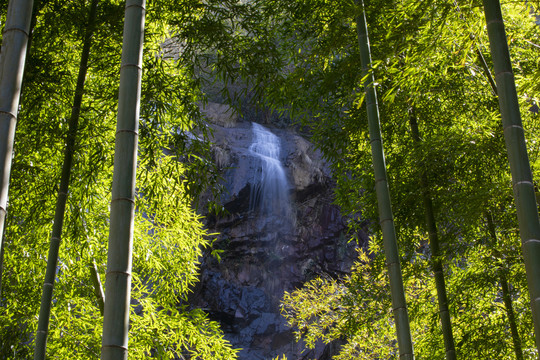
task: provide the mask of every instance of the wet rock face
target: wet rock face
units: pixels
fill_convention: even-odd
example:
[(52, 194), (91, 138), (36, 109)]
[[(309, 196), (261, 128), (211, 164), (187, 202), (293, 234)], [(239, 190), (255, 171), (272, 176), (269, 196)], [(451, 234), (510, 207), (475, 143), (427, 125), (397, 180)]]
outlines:
[(236, 347), (242, 348), (240, 358), (245, 360), (268, 359), (284, 354), (290, 359), (324, 358), (333, 350), (322, 345), (306, 353), (303, 346), (295, 342), (293, 330), (289, 328), (279, 311), (279, 303), (285, 291), (292, 291), (318, 275), (337, 277), (346, 274), (354, 261), (356, 244), (347, 242), (345, 221), (340, 214), (338, 207), (332, 204), (332, 182), (328, 168), (308, 141), (290, 131), (269, 129), (281, 139), (280, 159), (287, 177), (291, 204), (289, 214), (264, 212), (250, 205), (253, 187), (257, 185), (257, 173), (261, 166), (249, 151), (253, 136), (250, 123), (239, 122), (233, 127), (214, 126), (215, 154), (220, 154), (216, 161), (226, 159), (226, 164), (217, 163), (223, 167), (224, 188), (228, 190), (223, 196), (221, 202), (225, 211), (222, 216), (207, 216), (207, 225), (210, 231), (219, 233), (214, 244), (215, 248), (222, 249), (221, 262), (210, 256), (204, 257), (201, 272), (201, 280), (190, 299), (192, 305), (206, 309), (210, 317), (220, 322), (228, 340)]

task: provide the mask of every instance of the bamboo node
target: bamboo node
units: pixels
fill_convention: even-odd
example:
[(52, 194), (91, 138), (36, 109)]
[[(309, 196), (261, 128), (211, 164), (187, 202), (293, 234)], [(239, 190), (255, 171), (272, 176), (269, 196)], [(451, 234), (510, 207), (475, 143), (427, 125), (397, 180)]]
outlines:
[(129, 272), (122, 271), (116, 270), (111, 270), (106, 273), (106, 276), (110, 274), (121, 274), (125, 275), (129, 277), (131, 277), (131, 273)]
[(532, 187), (534, 187), (534, 185), (531, 181), (527, 181), (525, 180), (523, 181), (519, 181), (514, 183), (513, 187), (520, 185), (528, 185)]
[(513, 125), (509, 125), (503, 129), (503, 132), (507, 132), (505, 131), (512, 128), (521, 129), (519, 130), (523, 131), (523, 126), (519, 125), (511, 124)]
[(4, 29), (3, 34), (5, 34), (9, 32), (14, 31), (21, 32), (27, 37), (29, 36), (28, 31), (26, 29), (14, 26), (7, 29)]
[(388, 218), (386, 219), (380, 220), (379, 224), (381, 225), (385, 222), (390, 221), (392, 222), (393, 220), (393, 218)]
[(370, 146), (373, 142), (377, 141), (382, 142), (382, 139), (380, 138), (375, 138), (370, 140)]
[(137, 7), (143, 10), (144, 11), (146, 11), (146, 8), (143, 6), (139, 4), (132, 4), (128, 5), (124, 8), (127, 9), (133, 7)]
[(395, 312), (401, 310), (407, 311), (407, 310), (406, 306), (402, 306), (394, 308), (393, 307), (393, 312)]
[(135, 136), (139, 136), (138, 131), (133, 130), (129, 129), (121, 129), (116, 131), (116, 134), (123, 133), (131, 133), (135, 135)]
[(493, 19), (489, 21), (488, 21), (486, 25), (489, 25), (493, 23), (498, 23), (502, 25), (504, 25), (503, 21), (499, 19)]
[(118, 348), (126, 351), (129, 349), (125, 346), (113, 344), (105, 344), (107, 345), (102, 345), (102, 348)]
[(8, 111), (0, 110), (0, 114), (6, 114), (10, 116), (16, 120), (16, 114), (15, 116), (12, 112)]
[(138, 64), (128, 63), (124, 63), (126, 64), (122, 64), (120, 69), (122, 70), (123, 68), (128, 67), (134, 67), (141, 71), (142, 71), (142, 66)]
[(135, 204), (135, 203), (134, 199), (130, 198), (123, 197), (119, 197), (114, 199), (113, 200), (112, 198), (111, 203), (118, 201), (127, 201), (133, 204)]
[(512, 76), (514, 76), (513, 72), (512, 71), (508, 71), (504, 70), (506, 71), (502, 71), (495, 74), (496, 79), (499, 75), (503, 75), (508, 74)]
[(523, 242), (523, 246), (524, 246), (530, 243), (536, 243), (540, 244), (540, 240), (536, 239), (529, 239)]
[(414, 359), (414, 354), (410, 352), (406, 352), (408, 353), (404, 353), (400, 355), (400, 359)]

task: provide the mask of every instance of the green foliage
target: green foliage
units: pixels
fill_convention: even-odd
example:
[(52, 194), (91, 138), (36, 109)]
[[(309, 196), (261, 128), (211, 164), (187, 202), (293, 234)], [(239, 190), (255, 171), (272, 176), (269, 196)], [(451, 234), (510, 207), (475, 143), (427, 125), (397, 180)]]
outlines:
[[(186, 9), (174, 2), (149, 5), (148, 16), (152, 21), (146, 31), (139, 151), (138, 189), (130, 336), (130, 357), (170, 359), (177, 354), (203, 359), (233, 359), (236, 353), (223, 337), (217, 323), (210, 321), (202, 311), (187, 308), (186, 300), (189, 289), (197, 279), (199, 260), (203, 252), (210, 244), (199, 218), (191, 208), (197, 197), (215, 177), (207, 158), (209, 146), (197, 103), (201, 96), (191, 62), (163, 58), (161, 44), (169, 33), (172, 19)], [(36, 324), (56, 191), (73, 94), (86, 18), (86, 1), (71, 2), (39, 2), (33, 29), (17, 134), (10, 190), (9, 217), (5, 235), (6, 240), (2, 308), (0, 315), (0, 358), (11, 359), (30, 358)], [(50, 358), (95, 358), (100, 355), (102, 319), (88, 268), (95, 262), (102, 280), (105, 273), (112, 164), (121, 45), (123, 1), (101, 1), (98, 10), (99, 26), (94, 36), (76, 148), (54, 294), (47, 353)], [(169, 13), (163, 13), (154, 5), (167, 6)]]
[[(301, 289), (285, 295), (282, 307), (283, 314), (295, 329), (297, 338), (304, 340), (311, 349), (319, 341), (326, 343), (343, 337), (348, 340), (334, 359), (368, 358), (397, 358), (397, 344), (395, 340), (387, 278), (381, 249), (372, 241), (369, 251), (360, 251), (359, 260), (350, 276), (340, 280), (316, 278)], [(496, 358), (510, 359), (514, 358), (507, 321), (497, 279), (497, 268), (492, 266), (493, 262), (489, 247), (483, 246), (483, 252), (471, 249), (467, 262), (456, 261), (447, 270), (447, 290), (451, 297), (454, 336), (458, 353), (465, 358)], [(403, 267), (404, 279), (416, 356), (420, 359), (444, 358), (444, 349), (438, 316), (435, 285), (431, 278), (424, 276), (431, 270), (427, 258), (419, 254), (414, 262)], [(532, 325), (527, 296), (519, 296), (514, 292), (514, 305), (520, 327), (520, 332), (527, 359), (535, 359)], [(520, 274), (511, 274), (515, 290), (525, 285), (523, 269), (517, 265), (512, 268)], [(486, 271), (489, 265), (491, 271)]]
[[(495, 98), (479, 56), (480, 51), (490, 65), (483, 15), (477, 5), (467, 2), (457, 5), (432, 2), (398, 1), (387, 5), (376, 2), (367, 3), (367, 10), (377, 87), (381, 100), (379, 104), (392, 201), (394, 208), (416, 353), (418, 358), (443, 358), (444, 350), (437, 312), (435, 289), (430, 276), (430, 257), (422, 212), (419, 163), (425, 164), (439, 230), (444, 268), (458, 355), (463, 358), (511, 358), (514, 354), (499, 283), (500, 273), (508, 274), (522, 345), (531, 359), (535, 356), (527, 288), (517, 234), (511, 184)], [(280, 80), (283, 87), (294, 87), (293, 113), (306, 115), (302, 122), (332, 165), (337, 182), (336, 201), (346, 211), (354, 215), (350, 229), (368, 224), (376, 240), (379, 233), (365, 113), (362, 109), (364, 99), (358, 87), (361, 81), (354, 41), (354, 10), (344, 11), (345, 4), (326, 7), (323, 0), (310, 2), (309, 13), (296, 13), (289, 8), (282, 8), (284, 33), (304, 34), (298, 46), (287, 54), (296, 67)], [(373, 289), (383, 270), (371, 262), (381, 262), (379, 253), (374, 251), (343, 281), (318, 280), (284, 298), (284, 308), (291, 323), (306, 331), (297, 335), (312, 345), (317, 340), (329, 342), (342, 336), (348, 341), (338, 358), (387, 358), (395, 355), (389, 305), (379, 308), (380, 295), (387, 297), (387, 290)], [(507, 4), (506, 12), (528, 142), (534, 165), (537, 161), (537, 115), (528, 109), (535, 104), (533, 79), (537, 76), (538, 51), (529, 42), (539, 30), (524, 4)], [(506, 240), (492, 244), (483, 220), (486, 209), (493, 209), (497, 218), (497, 234)], [(418, 118), (423, 143), (415, 148), (408, 126), (408, 113), (413, 108)], [(331, 31), (334, 24), (342, 27), (342, 31)], [(314, 305), (332, 300), (321, 308)], [(301, 24), (302, 15), (311, 20)]]
[[(354, 1), (300, 0), (149, 1), (145, 45), (140, 133), (130, 350), (133, 358), (171, 358), (175, 355), (205, 359), (229, 359), (235, 356), (215, 323), (185, 304), (189, 288), (196, 280), (201, 252), (210, 245), (199, 219), (190, 208), (202, 190), (218, 178), (208, 161), (209, 146), (198, 106), (209, 96), (220, 96), (241, 108), (246, 99), (294, 118), (331, 163), (337, 183), (336, 201), (350, 217), (351, 230), (367, 224), (373, 237), (350, 276), (343, 279), (319, 278), (284, 296), (283, 313), (310, 348), (318, 341), (348, 340), (335, 359), (396, 357), (397, 352), (385, 266), (382, 256), (365, 111), (355, 26), (360, 9)], [(444, 357), (434, 285), (430, 275), (430, 256), (420, 203), (418, 162), (425, 163), (438, 223), (458, 356), (462, 358), (512, 358), (512, 347), (499, 281), (502, 273), (508, 280), (525, 358), (535, 358), (531, 320), (509, 176), (496, 103), (478, 52), (491, 64), (479, 1), (438, 2), (406, 0), (366, 4), (388, 170), (415, 347), (419, 360)], [(30, 358), (64, 143), (88, 7), (86, 1), (37, 1), (23, 90), (10, 189), (0, 321), (0, 358)], [(95, 358), (99, 352), (102, 320), (87, 267), (95, 262), (104, 279), (122, 23), (123, 1), (101, 1), (83, 106), (56, 281), (48, 349), (49, 358)], [(534, 106), (539, 106), (538, 28), (524, 3), (508, 3), (504, 10), (533, 173), (538, 173), (540, 157), (539, 118)], [(410, 108), (416, 111), (423, 142), (414, 148), (407, 121)], [(499, 241), (493, 244), (483, 223), (486, 210), (493, 212)], [(200, 89), (224, 89), (220, 94), (204, 94)], [(170, 40), (177, 47), (164, 46)]]
[[(290, 325), (297, 328), (296, 336), (303, 339), (309, 348), (313, 348), (318, 340), (328, 343), (341, 337), (348, 339), (337, 358), (341, 359), (360, 358), (386, 358), (390, 355), (397, 355), (397, 345), (394, 338), (393, 322), (388, 320), (391, 315), (391, 304), (383, 261), (371, 261), (366, 252), (360, 251), (360, 259), (363, 263), (356, 264), (353, 274), (342, 281), (318, 278), (313, 280), (302, 289), (291, 293), (286, 293), (283, 302), (283, 314), (288, 320)], [(378, 259), (383, 260), (383, 256)]]

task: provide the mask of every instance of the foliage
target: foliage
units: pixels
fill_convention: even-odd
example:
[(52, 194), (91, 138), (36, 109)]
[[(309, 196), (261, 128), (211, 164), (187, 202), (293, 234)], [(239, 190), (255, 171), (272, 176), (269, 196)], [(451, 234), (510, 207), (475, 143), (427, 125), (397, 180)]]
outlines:
[[(151, 21), (146, 31), (139, 152), (138, 192), (131, 318), (130, 352), (134, 358), (172, 358), (176, 353), (203, 359), (232, 359), (236, 353), (223, 338), (217, 323), (210, 321), (202, 311), (188, 308), (186, 301), (190, 286), (196, 281), (201, 252), (210, 245), (207, 234), (191, 207), (197, 196), (213, 179), (212, 169), (206, 160), (209, 148), (197, 103), (201, 97), (190, 63), (164, 58), (160, 44), (169, 33), (169, 21), (185, 9), (172, 2), (167, 3), (170, 13), (161, 13), (157, 3), (149, 3), (148, 17)], [(6, 240), (3, 297), (0, 318), (1, 358), (29, 358), (33, 344), (47, 247), (67, 125), (74, 87), (87, 10), (86, 0), (69, 2), (41, 1), (37, 5), (21, 105), (10, 191), (9, 217), (5, 235)], [(48, 358), (96, 358), (100, 352), (101, 318), (88, 268), (96, 263), (102, 279), (105, 269), (113, 150), (122, 26), (123, 1), (103, 1), (98, 7), (98, 28), (94, 36), (72, 173), (72, 178), (56, 280), (48, 346)]]
[[(192, 206), (203, 189), (218, 179), (207, 160), (209, 145), (198, 105), (208, 100), (201, 90), (213, 86), (223, 90), (219, 95), (240, 108), (246, 98), (296, 119), (298, 128), (308, 134), (331, 163), (337, 184), (336, 201), (350, 217), (351, 236), (357, 227), (368, 225), (373, 236), (350, 275), (342, 279), (318, 278), (284, 297), (283, 312), (300, 337), (311, 347), (318, 341), (348, 340), (335, 359), (396, 357), (397, 351), (377, 219), (364, 100), (356, 36), (356, 17), (360, 11), (355, 1), (206, 0), (148, 2), (141, 114), (130, 350), (135, 358), (184, 356), (229, 359), (235, 356), (215, 323), (208, 320), (202, 311), (188, 308), (186, 299), (190, 287), (196, 280), (201, 251), (210, 245)], [(418, 162), (425, 163), (438, 223), (458, 356), (465, 358), (512, 358), (511, 343), (499, 282), (501, 273), (508, 279), (525, 357), (535, 358), (530, 311), (506, 160), (494, 94), (481, 55), (491, 67), (479, 1), (446, 2), (398, 0), (366, 4), (389, 176), (416, 352), (420, 360), (444, 357), (425, 231), (420, 203)], [(5, 240), (5, 263), (0, 318), (0, 352), (3, 358), (30, 358), (57, 183), (87, 13), (87, 0), (36, 2), (15, 148)], [(104, 278), (115, 117), (122, 24), (123, 3), (116, 0), (100, 1), (98, 19), (83, 105), (56, 283), (48, 351), (49, 358), (96, 358), (100, 348), (101, 320), (88, 269), (94, 262)], [(538, 29), (526, 3), (505, 3), (505, 17), (533, 173), (540, 169), (539, 109)], [(416, 111), (423, 142), (413, 147), (407, 119), (410, 110)], [(486, 210), (494, 213), (498, 242), (491, 241), (483, 220)]]
[[(352, 275), (341, 280), (316, 278), (299, 290), (285, 294), (282, 307), (283, 314), (296, 330), (296, 337), (305, 341), (311, 349), (319, 340), (327, 344), (344, 337), (347, 341), (334, 359), (369, 358), (397, 358), (397, 348), (391, 316), (391, 305), (383, 256), (379, 248), (372, 242), (368, 251), (361, 250), (359, 261), (355, 266)], [(512, 348), (508, 343), (510, 336), (499, 289), (493, 273), (486, 273), (486, 266), (491, 260), (486, 253), (490, 251), (485, 248), (480, 260), (474, 257), (470, 259), (471, 266), (461, 263), (452, 264), (450, 272), (457, 275), (449, 277), (448, 292), (452, 297), (451, 301), (454, 305), (453, 317), (458, 320), (453, 325), (458, 353), (467, 358), (485, 358), (496, 357), (506, 359), (514, 358)], [(412, 335), (415, 342), (416, 356), (421, 359), (444, 358), (444, 349), (437, 311), (436, 291), (433, 281), (422, 274), (429, 272), (429, 261), (419, 256), (413, 263), (403, 269), (409, 309)], [(520, 321), (523, 344), (527, 351), (525, 358), (535, 359), (531, 318), (524, 315), (530, 310), (526, 296), (514, 297), (514, 305)], [(519, 286), (524, 286), (523, 273)], [(477, 257), (479, 251), (470, 251)]]
[[(481, 11), (475, 3), (443, 4), (432, 2), (396, 1), (386, 7), (378, 2), (368, 4), (367, 10), (377, 87), (380, 97), (381, 121), (397, 227), (415, 347), (418, 358), (442, 358), (444, 353), (437, 312), (435, 290), (430, 277), (430, 253), (427, 249), (419, 182), (419, 163), (425, 163), (439, 229), (451, 312), (455, 326), (456, 345), (459, 358), (512, 357), (511, 341), (498, 282), (500, 271), (509, 275), (523, 346), (531, 358), (535, 354), (522, 257), (517, 255), (509, 256), (490, 272), (485, 271), (487, 263), (499, 262), (503, 254), (520, 254), (509, 174), (495, 98), (479, 53), (490, 63)], [(280, 80), (285, 88), (294, 86), (295, 113), (307, 114), (302, 125), (309, 127), (313, 139), (331, 162), (337, 181), (336, 202), (353, 215), (351, 229), (368, 223), (374, 236), (370, 246), (380, 246), (372, 173), (365, 113), (362, 106), (364, 99), (358, 88), (360, 67), (352, 38), (355, 12), (348, 2), (327, 8), (324, 1), (310, 2), (310, 15), (282, 8), (284, 33), (305, 34), (299, 45), (287, 54), (297, 67)], [(337, 358), (386, 358), (395, 353), (389, 307), (376, 308), (379, 291), (370, 286), (378, 281), (382, 271), (369, 262), (381, 261), (378, 252), (372, 250), (368, 260), (358, 265), (351, 276), (343, 280), (317, 280), (284, 298), (284, 308), (291, 324), (299, 327), (299, 336), (313, 345), (317, 339), (327, 343), (343, 335), (348, 341)], [(536, 65), (537, 51), (527, 40), (539, 32), (526, 8), (521, 4), (508, 4), (506, 11), (526, 127), (534, 129), (537, 121), (530, 82), (538, 73)], [(498, 220), (497, 232), (505, 237), (504, 245), (489, 243), (483, 217), (486, 210), (495, 210)], [(417, 115), (423, 140), (420, 147), (413, 146), (407, 118), (412, 109)], [(527, 131), (531, 153), (536, 154), (537, 135)], [(307, 26), (299, 21), (304, 15), (310, 18)], [(369, 272), (369, 281), (362, 279)], [(280, 92), (285, 98), (291, 94)], [(356, 300), (347, 302), (349, 296)]]

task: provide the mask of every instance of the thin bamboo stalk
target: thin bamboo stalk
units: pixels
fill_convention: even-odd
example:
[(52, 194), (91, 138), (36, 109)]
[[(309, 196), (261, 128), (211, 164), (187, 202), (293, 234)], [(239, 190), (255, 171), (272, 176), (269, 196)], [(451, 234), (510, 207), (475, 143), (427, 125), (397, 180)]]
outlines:
[(7, 209), (8, 191), (14, 141), (22, 80), (26, 55), (33, 4), (33, 0), (10, 0), (2, 42), (2, 49), (0, 53), (0, 239), (2, 239), (0, 243), (0, 264), (3, 264), (4, 242), (3, 236)]
[(503, 297), (503, 301), (505, 305), (505, 308), (510, 326), (511, 333), (513, 342), (514, 352), (516, 356), (516, 360), (523, 360), (523, 353), (522, 349), (518, 330), (514, 312), (513, 305), (507, 279), (505, 274), (501, 271), (500, 278), (501, 288)]
[(145, 0), (128, 0), (126, 4), (119, 96), (111, 207), (108, 257), (105, 290), (105, 300), (101, 360), (108, 360), (127, 359), (128, 348), (129, 307), (130, 297), (134, 216), (135, 182), (137, 159), (138, 127), (140, 101), (145, 12)]
[[(440, 256), (440, 248), (438, 232), (428, 179), (425, 169), (427, 168), (423, 161), (419, 161), (421, 170), (420, 179), (420, 183), (424, 205), (425, 219), (428, 232), (429, 242), (432, 256), (431, 261), (436, 286), (439, 310), (439, 315), (442, 329), (445, 348), (446, 358), (450, 360), (454, 360), (457, 358), (452, 330), (451, 322), (442, 263)], [(414, 142), (417, 148), (421, 141), (416, 115), (414, 109), (410, 109), (409, 116), (409, 121)]]
[(498, 95), (496, 84), (494, 79), (488, 66), (484, 56), (483, 55), (479, 47), (477, 47), (476, 51), (478, 58), (486, 76), (487, 77), (492, 91), (495, 96), (499, 96)]
[(357, 28), (362, 70), (362, 76), (366, 79), (364, 84), (366, 95), (366, 101), (373, 166), (374, 166), (379, 217), (383, 235), (383, 243), (389, 276), (393, 312), (395, 320), (400, 359), (414, 360), (414, 355), (407, 308), (404, 290), (396, 236), (387, 177), (381, 131), (376, 91), (374, 87), (374, 78), (371, 68), (371, 55), (363, 0), (357, 1), (362, 7), (362, 13), (357, 20)]
[(73, 104), (69, 121), (60, 183), (56, 203), (53, 227), (51, 237), (46, 271), (41, 300), (34, 354), (34, 360), (44, 360), (46, 356), (46, 346), (54, 285), (58, 260), (65, 211), (68, 193), (71, 171), (80, 115), (80, 110), (82, 102), (90, 52), (92, 35), (95, 27), (95, 22), (98, 0), (92, 0), (83, 46)]
[(530, 296), (533, 319), (535, 329), (537, 349), (540, 353), (540, 223), (533, 182), (527, 151), (514, 78), (499, 0), (484, 0), (483, 2), (491, 51), (494, 67), (505, 140), (512, 175), (514, 198), (516, 207), (524, 260)]
[(104, 313), (104, 309), (105, 297), (98, 270), (98, 269), (96, 264), (94, 260), (88, 267), (90, 272), (90, 277), (92, 281), (94, 288), (94, 293), (98, 302), (98, 306), (100, 310), (101, 315), (105, 314)]
[[(516, 356), (516, 360), (523, 360), (523, 353), (519, 334), (513, 308), (513, 304), (506, 276), (504, 270), (499, 268), (499, 278), (501, 285), (503, 300), (511, 332), (513, 342), (514, 352)], [(497, 246), (498, 240), (492, 216), (490, 212), (486, 210), (486, 217), (488, 229), (493, 245)]]

